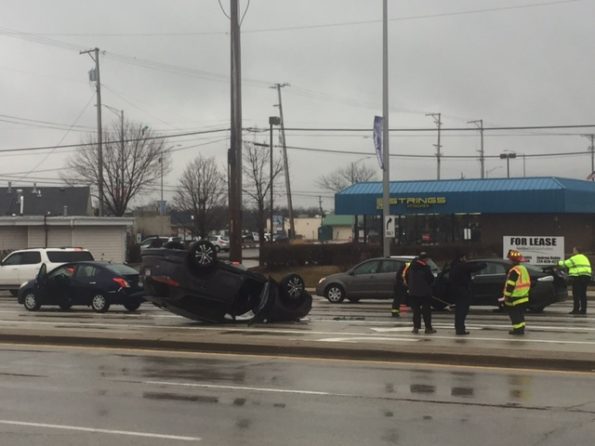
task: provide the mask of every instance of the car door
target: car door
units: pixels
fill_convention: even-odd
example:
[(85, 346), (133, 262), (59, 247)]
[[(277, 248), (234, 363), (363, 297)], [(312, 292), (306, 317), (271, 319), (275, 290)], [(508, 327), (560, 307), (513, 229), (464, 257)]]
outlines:
[(77, 264), (76, 272), (73, 278), (72, 287), (72, 295), (73, 303), (80, 304), (87, 304), (96, 293), (98, 289), (97, 277), (98, 275), (98, 268), (96, 265), (85, 263)]
[(20, 267), (18, 269), (18, 283), (20, 284), (33, 279), (36, 275), (41, 265), (41, 253), (38, 251), (25, 251), (21, 253)]
[(356, 266), (351, 272), (352, 280), (347, 293), (348, 297), (360, 298), (365, 297), (377, 297), (377, 288), (376, 277), (379, 271), (380, 265), (380, 260), (374, 260), (366, 261)]
[(379, 273), (376, 276), (376, 281), (377, 297), (382, 298), (392, 298), (394, 294), (394, 289), (396, 277), (396, 274), (403, 262), (395, 259), (384, 259), (381, 264)]
[(49, 274), (48, 272), (45, 282), (39, 285), (39, 291), (40, 297), (43, 303), (58, 304), (62, 302), (69, 302), (72, 297), (72, 278), (75, 273), (76, 267), (74, 264), (66, 264), (54, 269)]
[(9, 254), (2, 262), (0, 269), (0, 285), (15, 285), (19, 284), (18, 271), (21, 263), (22, 257), (22, 252), (14, 252), (16, 253)]
[[(485, 261), (486, 267), (473, 275), (472, 282), (473, 299), (472, 304), (477, 305), (498, 305), (497, 299), (502, 296), (504, 285), (506, 279), (507, 267), (504, 263), (493, 261)], [(472, 261), (469, 263), (478, 263)]]

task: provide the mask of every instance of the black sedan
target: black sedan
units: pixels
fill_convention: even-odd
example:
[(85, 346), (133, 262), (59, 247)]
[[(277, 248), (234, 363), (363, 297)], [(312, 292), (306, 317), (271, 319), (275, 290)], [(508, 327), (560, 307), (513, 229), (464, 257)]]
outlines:
[[(554, 266), (541, 267), (525, 264), (531, 278), (531, 286), (529, 298), (529, 309), (534, 312), (540, 312), (549, 305), (565, 300), (568, 296), (566, 278), (565, 273)], [(470, 263), (486, 263), (485, 267), (472, 276), (472, 288), (473, 296), (472, 305), (499, 306), (498, 299), (502, 296), (507, 273), (512, 265), (508, 260), (504, 259), (488, 258), (490, 259), (477, 259), (469, 260)], [(455, 297), (449, 291), (449, 268), (447, 267), (438, 275), (435, 285), (435, 296), (441, 300), (444, 307), (455, 302)]]
[(298, 274), (289, 274), (277, 282), (258, 273), (246, 270), (239, 266), (217, 260), (217, 250), (209, 241), (203, 240), (195, 243), (187, 251), (180, 245), (170, 244), (163, 248), (148, 249), (143, 252), (141, 272), (146, 292), (146, 299), (158, 306), (185, 317), (203, 322), (216, 323), (233, 320), (251, 323), (262, 322), (296, 321), (308, 314), (312, 305), (312, 296), (306, 291), (303, 279)]
[(137, 310), (144, 300), (144, 292), (139, 283), (139, 273), (129, 265), (90, 261), (64, 264), (47, 273), (45, 264), (42, 265), (36, 278), (23, 284), (20, 288), (18, 294), (18, 302), (30, 311), (36, 311), (43, 305), (58, 305), (62, 310), (67, 310), (74, 305), (88, 305), (95, 311), (101, 313), (107, 312), (111, 304), (120, 304), (130, 311)]

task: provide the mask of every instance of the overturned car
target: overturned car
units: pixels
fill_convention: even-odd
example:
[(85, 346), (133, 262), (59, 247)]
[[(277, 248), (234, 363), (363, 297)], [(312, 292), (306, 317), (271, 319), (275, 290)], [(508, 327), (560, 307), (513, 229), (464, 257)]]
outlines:
[(307, 315), (312, 307), (312, 296), (306, 291), (303, 279), (298, 274), (288, 274), (279, 283), (258, 273), (218, 260), (216, 249), (210, 241), (202, 240), (192, 244), (187, 251), (182, 246), (171, 243), (162, 248), (149, 249), (143, 250), (141, 273), (145, 289), (145, 298), (160, 307), (187, 318), (210, 323), (219, 323), (227, 320), (253, 323), (266, 322), (297, 321)]

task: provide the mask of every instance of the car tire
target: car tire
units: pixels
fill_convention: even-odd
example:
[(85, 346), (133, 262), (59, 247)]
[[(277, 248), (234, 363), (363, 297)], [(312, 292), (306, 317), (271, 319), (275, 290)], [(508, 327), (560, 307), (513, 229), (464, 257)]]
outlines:
[(128, 302), (123, 304), (126, 310), (131, 311), (135, 311), (140, 307), (141, 303), (142, 302)]
[(91, 300), (91, 307), (95, 312), (100, 313), (104, 313), (108, 311), (110, 306), (110, 304), (106, 297), (103, 294), (99, 293), (95, 295), (94, 295)]
[(205, 240), (201, 240), (192, 245), (189, 250), (189, 258), (191, 265), (195, 268), (200, 270), (209, 268), (215, 265), (217, 257), (217, 249), (213, 244)]
[(337, 284), (330, 284), (325, 290), (325, 296), (330, 303), (342, 303), (345, 298), (345, 293), (344, 288)]
[(302, 277), (297, 274), (292, 273), (285, 276), (281, 279), (280, 284), (280, 294), (282, 299), (287, 303), (294, 303), (299, 304), (305, 290), (305, 283)]
[(535, 306), (529, 307), (529, 310), (533, 313), (542, 313), (544, 310), (546, 306), (544, 305), (539, 305)]
[(71, 306), (72, 306), (71, 303), (67, 302), (62, 302), (64, 303), (60, 303), (59, 306), (61, 310), (66, 311), (70, 310)]
[(440, 302), (433, 301), (431, 304), (431, 306), (432, 310), (437, 311), (442, 311), (446, 309), (447, 305), (447, 304)]
[(39, 300), (35, 294), (31, 292), (28, 292), (25, 296), (23, 301), (25, 309), (29, 311), (36, 311), (40, 309), (41, 305)]
[(16, 297), (18, 294), (18, 290), (12, 289), (10, 290), (9, 291), (11, 295), (11, 296)]
[(348, 300), (352, 303), (358, 303), (360, 299), (358, 298), (353, 297), (349, 297)]

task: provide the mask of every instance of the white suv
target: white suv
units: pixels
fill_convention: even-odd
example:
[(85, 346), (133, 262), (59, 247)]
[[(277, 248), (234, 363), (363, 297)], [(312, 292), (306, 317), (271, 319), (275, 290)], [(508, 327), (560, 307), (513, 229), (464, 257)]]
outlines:
[(88, 250), (80, 248), (33, 248), (31, 249), (19, 250), (11, 252), (0, 263), (0, 290), (8, 290), (16, 297), (19, 286), (23, 283), (34, 278), (39, 270), (42, 263), (46, 263), (47, 272), (62, 264), (79, 261), (85, 261), (94, 260), (92, 255)]

